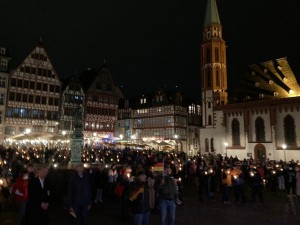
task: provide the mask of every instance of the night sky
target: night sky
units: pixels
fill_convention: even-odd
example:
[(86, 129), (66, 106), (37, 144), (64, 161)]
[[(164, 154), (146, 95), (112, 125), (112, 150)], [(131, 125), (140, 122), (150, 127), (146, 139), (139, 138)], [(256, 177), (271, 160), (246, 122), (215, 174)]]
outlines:
[[(13, 65), (19, 64), (39, 42), (40, 36), (51, 60), (59, 76), (65, 78), (88, 67), (101, 66), (105, 58), (111, 70), (113, 79), (126, 97), (142, 94), (162, 88), (172, 88), (178, 86), (187, 95), (196, 100), (200, 99), (200, 46), (202, 38), (203, 23), (206, 6), (206, 0), (0, 0), (0, 45), (7, 47), (13, 59)], [(266, 60), (283, 57), (287, 57), (294, 72), (300, 82), (300, 69), (297, 55), (300, 51), (300, 8), (297, 0), (217, 0), (219, 13), (223, 30), (223, 37), (227, 45), (227, 55), (229, 91), (236, 87), (241, 76), (246, 72), (248, 65)]]

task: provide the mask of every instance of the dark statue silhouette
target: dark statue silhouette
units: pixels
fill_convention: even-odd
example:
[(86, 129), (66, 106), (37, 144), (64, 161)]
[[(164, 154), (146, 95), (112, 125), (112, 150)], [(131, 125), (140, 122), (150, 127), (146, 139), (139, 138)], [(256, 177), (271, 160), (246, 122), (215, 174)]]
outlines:
[(83, 136), (83, 116), (82, 109), (83, 108), (79, 107), (75, 109), (74, 114), (74, 131), (72, 136), (74, 137), (72, 138), (82, 138)]

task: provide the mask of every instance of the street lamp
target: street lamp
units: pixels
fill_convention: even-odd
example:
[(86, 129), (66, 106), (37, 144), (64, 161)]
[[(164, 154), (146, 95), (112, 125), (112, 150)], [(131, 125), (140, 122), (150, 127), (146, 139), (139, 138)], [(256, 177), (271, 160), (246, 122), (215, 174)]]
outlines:
[(226, 142), (224, 143), (226, 155), (227, 157), (227, 149), (228, 143)]
[(284, 151), (284, 160), (286, 163), (286, 151), (285, 151), (287, 147), (287, 145), (285, 144), (283, 144), (282, 147)]
[(25, 134), (29, 134), (31, 131), (31, 129), (27, 128), (25, 130)]
[(179, 137), (179, 135), (175, 134), (174, 133), (174, 137), (176, 145), (176, 149), (178, 152), (178, 142), (177, 141)]

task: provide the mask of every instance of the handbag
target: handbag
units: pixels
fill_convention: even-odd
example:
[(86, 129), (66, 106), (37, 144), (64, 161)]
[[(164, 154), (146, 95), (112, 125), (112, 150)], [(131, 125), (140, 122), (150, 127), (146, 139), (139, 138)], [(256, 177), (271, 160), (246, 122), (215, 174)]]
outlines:
[(116, 185), (116, 187), (114, 191), (114, 194), (118, 196), (119, 197), (121, 197), (123, 194), (125, 187), (126, 186), (122, 185), (119, 181)]

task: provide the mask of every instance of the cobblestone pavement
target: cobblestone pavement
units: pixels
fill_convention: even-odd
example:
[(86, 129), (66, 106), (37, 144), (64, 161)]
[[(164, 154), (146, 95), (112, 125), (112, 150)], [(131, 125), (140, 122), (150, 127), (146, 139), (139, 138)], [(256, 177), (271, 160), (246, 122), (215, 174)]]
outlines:
[[(295, 197), (289, 197), (283, 192), (272, 194), (268, 192), (263, 193), (265, 201), (263, 204), (259, 202), (242, 204), (235, 204), (233, 201), (233, 197), (231, 194), (232, 204), (228, 205), (224, 205), (221, 201), (221, 194), (217, 192), (215, 201), (206, 199), (202, 202), (198, 202), (195, 188), (186, 188), (184, 196), (184, 205), (180, 206), (177, 206), (176, 215), (176, 225), (197, 225), (201, 224), (210, 225), (226, 224), (233, 225), (295, 225), (300, 225), (300, 203)], [(106, 201), (101, 204), (95, 204), (92, 208), (89, 215), (89, 225), (103, 224), (112, 225), (126, 225), (133, 224), (131, 220), (125, 221), (119, 220), (119, 204), (115, 201)], [(65, 225), (69, 224), (69, 219), (67, 212), (63, 210), (63, 206), (56, 206), (51, 208), (50, 217), (50, 225)], [(160, 218), (159, 214), (150, 214), (150, 225), (160, 225)]]

